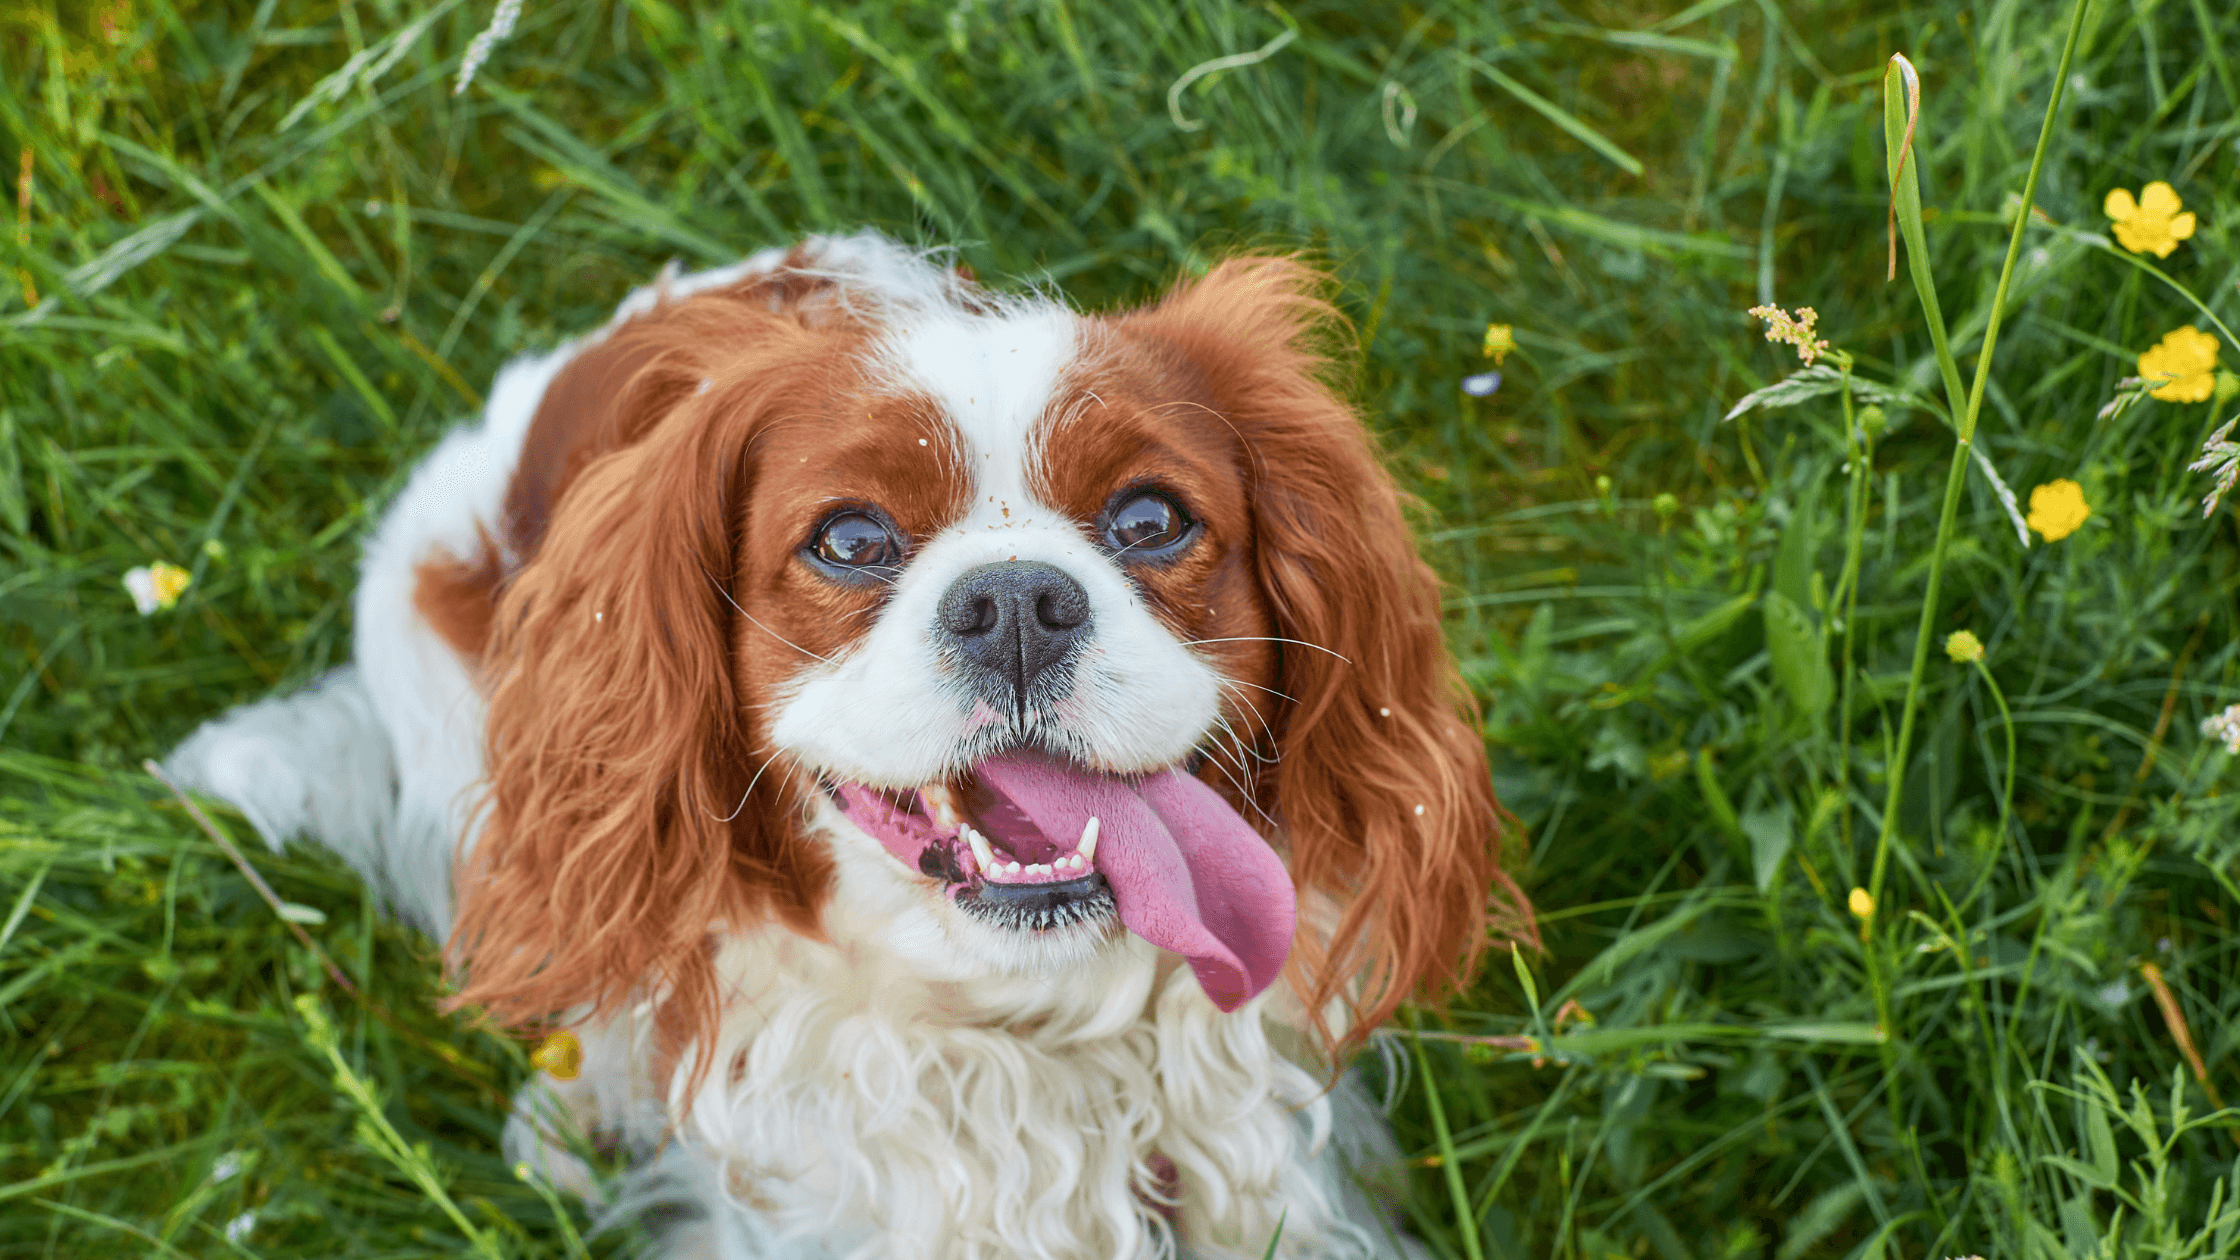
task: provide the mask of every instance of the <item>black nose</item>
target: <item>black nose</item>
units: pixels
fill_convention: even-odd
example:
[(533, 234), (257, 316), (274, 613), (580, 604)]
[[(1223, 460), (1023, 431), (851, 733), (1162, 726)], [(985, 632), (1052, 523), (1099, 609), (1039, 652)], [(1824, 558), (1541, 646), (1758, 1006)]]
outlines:
[(943, 595), (937, 611), (937, 626), (964, 661), (977, 693), (997, 708), (1022, 717), (1039, 682), (1046, 689), (1069, 667), (1074, 649), (1089, 633), (1090, 607), (1087, 593), (1075, 579), (1053, 565), (1032, 561), (1011, 561), (981, 565), (962, 574)]

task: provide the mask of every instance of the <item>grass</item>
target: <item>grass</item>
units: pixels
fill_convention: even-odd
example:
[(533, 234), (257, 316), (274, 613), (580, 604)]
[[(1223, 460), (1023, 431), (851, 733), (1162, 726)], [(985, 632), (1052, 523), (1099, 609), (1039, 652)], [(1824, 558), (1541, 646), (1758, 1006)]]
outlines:
[[(514, 1179), (495, 1151), (501, 1098), (529, 1069), (519, 1044), (432, 1013), (434, 946), (382, 921), (363, 890), (311, 853), (255, 861), (363, 999), (344, 991), (138, 764), (224, 705), (302, 681), (345, 656), (356, 546), (388, 492), (505, 358), (590, 324), (665, 258), (705, 264), (808, 230), (866, 225), (958, 246), (979, 275), (1056, 283), (1087, 306), (1142, 298), (1224, 250), (1307, 247), (1334, 267), (1365, 347), (1356, 380), (1453, 589), (1453, 641), (1477, 687), (1547, 952), (1492, 964), (1471, 993), (1413, 1016), (1370, 1057), (1407, 1147), (1410, 1225), (1443, 1256), (1859, 1258), (2233, 1255), (2240, 1250), (2240, 959), (2240, 819), (2232, 759), (2199, 723), (2240, 698), (2240, 560), (2231, 505), (2202, 520), (2196, 452), (2237, 404), (2138, 401), (2100, 416), (2165, 332), (2196, 324), (2240, 364), (2240, 10), (2203, 0), (2094, 5), (2084, 14), (2024, 228), (2013, 227), (2070, 24), (2068, 0), (1927, 0), (1901, 7), (1710, 0), (1675, 13), (1625, 0), (1453, 7), (975, 0), (942, 5), (536, 0), (465, 95), (450, 93), (459, 57), (491, 13), (481, 0), (17, 2), (0, 8), (0, 168), (17, 208), (0, 240), (0, 884), (0, 1255), (583, 1255), (580, 1214)], [(1919, 212), (1888, 283), (1884, 67), (1895, 51), (1920, 69)], [(1742, 309), (1809, 305), (1860, 386), (1724, 414), (1799, 367)], [(1956, 447), (1952, 415), (2016, 492), (2069, 478), (2093, 510), (2076, 534), (2023, 547), (1988, 481)], [(2167, 259), (2110, 245), (2103, 197), (2168, 179), (2201, 224)], [(159, 559), (193, 574), (176, 608), (139, 616), (120, 578)], [(1516, 328), (1498, 393), (1465, 396), (1489, 321)], [(1980, 666), (1934, 651), (1962, 628), (1986, 645)], [(1188, 77), (1210, 60), (1259, 49), (1259, 62)]]

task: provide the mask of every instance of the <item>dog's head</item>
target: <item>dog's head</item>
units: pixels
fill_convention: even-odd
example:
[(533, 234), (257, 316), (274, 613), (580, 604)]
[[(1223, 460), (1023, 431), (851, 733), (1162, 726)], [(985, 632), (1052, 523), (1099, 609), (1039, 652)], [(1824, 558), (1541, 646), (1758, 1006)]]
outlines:
[[(553, 383), (508, 501), (504, 546), (516, 554), (483, 655), (489, 701), (487, 822), (464, 878), (455, 949), (466, 965), (465, 1000), (521, 1020), (659, 991), (686, 1032), (715, 1007), (710, 934), (773, 921), (815, 936), (833, 900), (877, 892), (904, 937), (986, 973), (1064, 970), (1126, 930), (1186, 958), (1214, 1002), (1233, 1009), (1291, 967), (1306, 1009), (1364, 1033), (1410, 994), (1463, 975), (1486, 939), (1489, 905), (1522, 910), (1496, 862), (1498, 819), (1475, 715), (1441, 639), (1437, 585), (1407, 536), (1394, 486), (1310, 343), (1335, 320), (1313, 271), (1287, 258), (1233, 259), (1140, 311), (1082, 317), (1047, 299), (1002, 298), (910, 258), (849, 265), (810, 256), (741, 284), (657, 306), (582, 355)], [(1295, 886), (1332, 909), (1296, 926)]]

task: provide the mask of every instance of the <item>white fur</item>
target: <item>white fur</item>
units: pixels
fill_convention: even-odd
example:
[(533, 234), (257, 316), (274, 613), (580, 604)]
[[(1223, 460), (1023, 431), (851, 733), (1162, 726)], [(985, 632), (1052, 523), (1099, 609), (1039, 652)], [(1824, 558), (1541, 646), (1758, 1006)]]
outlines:
[[(727, 1004), (708, 1051), (715, 1066), (691, 1088), (692, 1051), (666, 1080), (657, 1077), (647, 1005), (577, 1029), (585, 1059), (576, 1080), (540, 1076), (521, 1091), (505, 1133), (508, 1155), (618, 1212), (662, 1196), (685, 1198), (702, 1217), (667, 1236), (668, 1254), (734, 1260), (823, 1257), (965, 1260), (982, 1257), (1260, 1256), (1281, 1219), (1284, 1257), (1401, 1254), (1330, 1142), (1334, 1096), (1276, 1046), (1303, 1023), (1281, 987), (1233, 1014), (1219, 1012), (1176, 958), (1111, 928), (1086, 929), (1031, 956), (955, 909), (826, 803), (806, 824), (832, 848), (837, 874), (819, 942), (773, 927), (726, 933), (717, 956)], [(781, 699), (771, 737), (807, 767), (897, 787), (932, 780), (970, 758), (967, 709), (934, 670), (933, 607), (956, 574), (992, 559), (1039, 559), (1066, 569), (1089, 592), (1096, 635), (1073, 697), (1045, 732), (1084, 760), (1122, 771), (1176, 763), (1217, 719), (1220, 677), (1159, 625), (1084, 529), (1031, 494), (1036, 442), (1079, 343), (1080, 321), (1054, 302), (972, 297), (947, 269), (869, 233), (807, 242), (808, 269), (843, 281), (833, 300), (889, 321), (880, 361), (891, 386), (935, 397), (974, 476), (973, 510), (919, 551), (869, 635), (835, 662), (805, 670)], [(554, 376), (593, 336), (503, 370), (480, 424), (452, 432), (412, 474), (369, 542), (356, 607), (356, 664), (289, 698), (249, 705), (203, 727), (169, 761), (183, 780), (235, 804), (273, 845), (304, 834), (330, 846), (392, 898), (400, 914), (440, 936), (450, 927), (450, 868), (474, 837), (484, 709), (464, 666), (411, 606), (415, 566), (439, 552), (466, 557), (495, 525), (529, 423)], [(782, 266), (786, 253), (770, 249), (719, 271), (663, 276), (621, 304), (617, 323), (670, 298)], [(586, 1136), (636, 1153), (640, 1170), (608, 1185), (574, 1152)], [(1172, 1160), (1179, 1174), (1178, 1242), (1151, 1196), (1153, 1156)]]
[(174, 779), (234, 804), (276, 851), (289, 836), (314, 835), (344, 857), (395, 904), (402, 904), (412, 887), (410, 873), (390, 869), (388, 846), (393, 830), (395, 775), (388, 739), (355, 665), (335, 669), (288, 698), (257, 701), (203, 725), (165, 760)]

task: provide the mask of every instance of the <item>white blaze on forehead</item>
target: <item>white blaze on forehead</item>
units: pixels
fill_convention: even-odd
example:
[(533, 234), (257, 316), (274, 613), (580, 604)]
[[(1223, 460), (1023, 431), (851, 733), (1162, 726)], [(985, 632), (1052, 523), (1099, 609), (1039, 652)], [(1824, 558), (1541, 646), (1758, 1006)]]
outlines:
[(932, 397), (953, 429), (976, 491), (967, 519), (989, 516), (1014, 527), (1037, 515), (1053, 525), (1055, 513), (1031, 501), (1028, 486), (1037, 426), (1054, 401), (1061, 377), (1076, 355), (1080, 331), (1075, 315), (1050, 303), (1023, 304), (990, 316), (942, 315), (910, 323), (890, 335), (879, 356), (900, 387)]
[(918, 544), (867, 633), (833, 660), (805, 666), (778, 697), (770, 738), (797, 761), (835, 779), (903, 788), (945, 779), (1011, 734), (987, 730), (993, 711), (955, 679), (938, 626), (939, 601), (961, 575), (982, 564), (1020, 560), (1048, 564), (1072, 576), (1088, 599), (1095, 633), (1076, 664), (1072, 695), (1034, 719), (1035, 735), (1050, 750), (1102, 769), (1140, 773), (1180, 762), (1218, 719), (1221, 679), (1150, 615), (1128, 578), (1079, 521), (1032, 495), (1033, 470), (1065, 378), (1080, 351), (1082, 324), (1054, 302), (1015, 299), (989, 314), (947, 309), (913, 315), (894, 326), (875, 354), (883, 384), (897, 393), (928, 398), (939, 408), (954, 456), (972, 474), (956, 521)]

